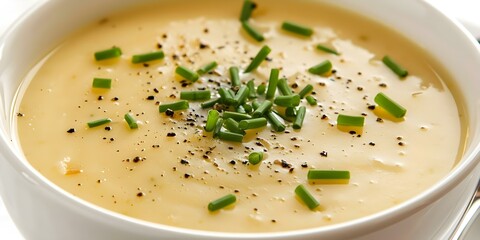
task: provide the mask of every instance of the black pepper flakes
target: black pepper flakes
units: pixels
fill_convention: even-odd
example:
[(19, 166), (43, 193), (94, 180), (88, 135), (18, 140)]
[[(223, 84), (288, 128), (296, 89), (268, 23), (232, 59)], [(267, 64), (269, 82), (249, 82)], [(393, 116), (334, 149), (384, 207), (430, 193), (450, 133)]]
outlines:
[(375, 110), (376, 106), (374, 105), (368, 105), (368, 107), (367, 108), (371, 110)]
[(174, 111), (170, 109), (168, 109), (165, 111), (165, 115), (170, 116), (168, 117), (173, 117), (174, 115)]
[(155, 97), (151, 95), (146, 98), (148, 100), (154, 100), (155, 98)]
[(112, 129), (112, 127), (108, 126), (107, 125), (104, 129), (107, 131), (111, 131)]
[(17, 112), (17, 117), (21, 117), (26, 116), (24, 114), (19, 112), (18, 114)]
[(327, 157), (328, 156), (328, 152), (324, 151), (320, 152), (320, 155), (323, 157)]
[(75, 128), (71, 128), (67, 130), (67, 133), (74, 133), (75, 132)]
[(175, 137), (176, 135), (177, 134), (173, 132), (169, 132), (168, 134), (167, 132), (167, 137)]
[(135, 195), (138, 197), (143, 197), (144, 195), (144, 193), (143, 192), (139, 192)]
[(370, 147), (371, 146), (375, 146), (375, 143), (373, 142), (369, 142)]
[(189, 161), (185, 160), (186, 159), (182, 159), (181, 158), (180, 163), (184, 165), (189, 165)]

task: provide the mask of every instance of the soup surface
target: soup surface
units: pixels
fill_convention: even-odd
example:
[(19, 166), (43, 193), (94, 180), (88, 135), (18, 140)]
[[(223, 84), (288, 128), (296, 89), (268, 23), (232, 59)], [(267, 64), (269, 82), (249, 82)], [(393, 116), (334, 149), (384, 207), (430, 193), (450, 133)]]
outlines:
[[(54, 183), (79, 198), (119, 213), (148, 221), (186, 228), (233, 232), (268, 232), (310, 228), (343, 222), (373, 214), (408, 200), (434, 184), (454, 167), (461, 148), (462, 130), (461, 119), (455, 100), (443, 81), (447, 77), (436, 63), (420, 49), (389, 29), (351, 13), (310, 1), (287, 1), (259, 0), (249, 21), (266, 39), (260, 43), (252, 39), (243, 29), (238, 19), (243, 1), (164, 1), (160, 4), (105, 17), (71, 37), (44, 59), (22, 92), (17, 115), (19, 142), (28, 161), (42, 174)], [(219, 87), (231, 88), (229, 69), (233, 66), (239, 67), (242, 85), (253, 79), (256, 86), (268, 83), (271, 68), (277, 68), (295, 93), (311, 83), (317, 104), (309, 105), (304, 98), (299, 105), (307, 107), (302, 129), (292, 129), (292, 122), (285, 122), (286, 130), (282, 132), (273, 131), (269, 123), (266, 127), (248, 130), (241, 143), (220, 140), (204, 130), (208, 110), (200, 107), (201, 101), (190, 101), (190, 108), (169, 114), (159, 113), (159, 105), (180, 101), (180, 92), (207, 89), (217, 99)], [(306, 177), (309, 169), (348, 170), (351, 177), (347, 183), (323, 184), (309, 182)], [(397, 119), (375, 107), (374, 97), (381, 91), (407, 109), (406, 117)], [(174, 73), (178, 65), (194, 70), (212, 61), (219, 65), (193, 83)], [(365, 117), (364, 127), (354, 132), (338, 129), (336, 117), (340, 114)], [(315, 31), (311, 37), (299, 36), (281, 29), (282, 22), (288, 20), (310, 27)], [(321, 205), (311, 211), (295, 194), (294, 189), (301, 183)], [(249, 73), (243, 72), (264, 44), (273, 50), (257, 69)], [(207, 208), (210, 202), (228, 194), (235, 194), (237, 201), (232, 205), (211, 213)], [(163, 59), (138, 64), (130, 63), (133, 55), (162, 50), (166, 54)], [(400, 78), (380, 60), (388, 54), (409, 71), (408, 77)], [(93, 59), (93, 52), (117, 46), (123, 51), (119, 58), (100, 61)], [(330, 60), (334, 68), (329, 74), (315, 75), (306, 70), (325, 60)], [(112, 78), (111, 89), (100, 89), (91, 87), (93, 78)], [(248, 155), (253, 152), (264, 152), (264, 160), (258, 165), (248, 164)], [(138, 129), (130, 129), (123, 117), (128, 112), (138, 123)], [(89, 128), (87, 122), (110, 117), (111, 123)], [(339, 51), (339, 56), (315, 48), (319, 43)], [(266, 96), (258, 94), (257, 100), (262, 103)], [(281, 114), (284, 108), (274, 106)]]

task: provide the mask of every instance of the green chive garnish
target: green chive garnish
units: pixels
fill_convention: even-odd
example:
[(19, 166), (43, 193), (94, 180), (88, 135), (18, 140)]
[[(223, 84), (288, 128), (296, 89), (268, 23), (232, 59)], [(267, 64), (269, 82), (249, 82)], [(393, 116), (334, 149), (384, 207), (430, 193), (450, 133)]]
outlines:
[(184, 78), (193, 82), (197, 81), (199, 77), (199, 75), (195, 72), (183, 66), (178, 66), (175, 71), (175, 73), (183, 77)]
[(300, 106), (298, 109), (296, 117), (293, 124), (293, 128), (296, 129), (301, 129), (301, 127), (302, 127), (306, 112), (306, 107), (304, 106)]
[(199, 68), (197, 71), (198, 74), (201, 75), (205, 74), (215, 69), (217, 66), (218, 65), (217, 62), (213, 61), (211, 62), (206, 64)]
[(313, 96), (309, 95), (304, 98), (308, 101), (307, 102), (312, 106), (315, 106), (317, 103), (317, 101)]
[[(252, 115), (255, 119), (256, 118), (263, 116), (265, 112), (267, 112), (273, 105), (272, 101), (266, 100), (257, 107), (259, 108), (256, 108)], [(255, 109), (255, 106), (254, 107)]]
[(244, 104), (249, 94), (249, 89), (246, 85), (242, 85), (239, 89), (234, 97), (235, 103), (239, 105)]
[(227, 141), (238, 142), (242, 142), (243, 140), (243, 135), (238, 133), (229, 132), (220, 130), (217, 135), (219, 139)]
[(308, 180), (311, 181), (315, 181), (316, 183), (329, 184), (343, 184), (347, 183), (350, 178), (350, 173), (349, 171), (339, 170), (326, 170), (310, 169), (307, 175)]
[(279, 90), (282, 95), (292, 95), (293, 93), (291, 89), (288, 85), (287, 80), (286, 78), (280, 78), (282, 79), (278, 80), (277, 86)]
[(245, 131), (239, 127), (239, 123), (233, 119), (231, 118), (229, 118), (224, 121), (224, 127), (228, 130), (233, 133), (237, 133), (243, 135), (245, 135)]
[(250, 99), (257, 98), (257, 94), (255, 90), (255, 86), (253, 78), (252, 80), (251, 80), (247, 82), (247, 86), (249, 90), (248, 98)]
[(198, 100), (209, 100), (211, 97), (211, 92), (208, 90), (196, 90), (194, 91), (184, 91), (180, 92), (180, 99), (187, 100), (197, 101)]
[(234, 97), (230, 91), (228, 89), (224, 88), (220, 88), (218, 91), (219, 94), (221, 98), (221, 102), (222, 101), (227, 104), (232, 105), (235, 103)]
[(238, 105), (235, 110), (236, 110), (237, 114), (238, 113), (246, 114), (247, 113), (243, 106), (244, 105)]
[(232, 87), (235, 87), (240, 86), (241, 82), (240, 81), (239, 71), (238, 67), (230, 67), (229, 70), (231, 82)]
[(364, 116), (351, 116), (347, 115), (339, 114), (337, 118), (337, 125), (344, 126), (348, 126), (363, 127), (364, 125)]
[(242, 105), (246, 112), (247, 113), (251, 113), (253, 111), (253, 107), (249, 104), (246, 103)]
[(134, 55), (132, 57), (132, 63), (136, 64), (138, 63), (142, 63), (150, 61), (162, 59), (164, 58), (164, 54), (163, 51), (158, 51), (154, 52), (142, 54)]
[(319, 44), (315, 47), (319, 50), (329, 53), (336, 55), (341, 55), (338, 52), (330, 48), (320, 44)]
[(279, 116), (272, 111), (268, 111), (268, 112), (266, 115), (269, 122), (272, 128), (277, 132), (281, 132), (285, 131), (286, 127), (285, 126), (279, 118), (280, 118)]
[(257, 165), (259, 163), (263, 160), (263, 152), (253, 152), (249, 154), (248, 159), (249, 163), (253, 165)]
[(300, 103), (300, 96), (297, 94), (293, 94), (295, 95), (281, 96), (277, 96), (274, 100), (274, 104), (284, 107), (294, 107), (299, 105)]
[(387, 55), (388, 56), (384, 56), (382, 60), (384, 64), (388, 67), (395, 73), (400, 77), (405, 77), (408, 75), (408, 71), (406, 70), (398, 64), (390, 57)]
[(219, 98), (214, 98), (216, 99), (212, 99), (208, 101), (201, 103), (201, 108), (204, 109), (213, 107), (215, 104), (219, 103), (221, 99)]
[(286, 117), (296, 117), (297, 115), (297, 109), (294, 107), (288, 107), (285, 109), (285, 113)]
[(243, 130), (259, 128), (263, 127), (267, 125), (267, 119), (262, 117), (260, 118), (256, 118), (244, 120), (240, 121), (238, 127)]
[(307, 85), (300, 91), (298, 95), (299, 95), (302, 100), (307, 94), (308, 94), (313, 91), (313, 86), (310, 84)]
[(246, 21), (250, 18), (253, 11), (256, 7), (256, 5), (253, 1), (247, 0), (245, 0), (243, 5), (242, 8), (240, 16), (240, 21)]
[(223, 118), (226, 119), (231, 118), (237, 121), (239, 121), (247, 119), (251, 119), (252, 117), (250, 115), (243, 113), (234, 112), (228, 111), (224, 111), (223, 114)]
[(245, 70), (244, 72), (247, 73), (252, 71), (256, 69), (265, 59), (271, 51), (271, 49), (267, 46), (266, 45), (262, 47), (249, 65)]
[(109, 89), (111, 88), (111, 84), (112, 80), (107, 78), (94, 78), (92, 83), (92, 87), (95, 88), (100, 88)]
[(218, 137), (218, 135), (221, 130), (224, 123), (224, 120), (222, 118), (218, 118), (217, 123), (216, 121), (215, 126), (213, 132), (213, 137)]
[(213, 109), (208, 111), (207, 119), (205, 129), (205, 131), (210, 132), (212, 132), (215, 128), (217, 120), (218, 122), (219, 116), (219, 112), (216, 110)]
[(243, 28), (247, 33), (249, 35), (254, 39), (259, 42), (265, 41), (264, 40), (264, 36), (259, 32), (255, 29), (253, 27), (248, 21), (242, 21), (242, 26)]
[(169, 109), (173, 111), (189, 109), (189, 105), (188, 101), (184, 100), (180, 100), (180, 101), (172, 103), (164, 104), (159, 105), (159, 112), (161, 113), (165, 112)]
[(264, 83), (260, 84), (257, 88), (257, 94), (259, 95), (263, 95), (265, 93), (266, 89), (266, 85)]
[(270, 73), (267, 89), (266, 96), (267, 99), (271, 99), (275, 96), (275, 92), (277, 87), (279, 74), (279, 69), (273, 68)]
[(407, 110), (403, 107), (391, 99), (383, 93), (379, 93), (375, 96), (374, 100), (376, 103), (392, 115), (397, 118), (401, 118), (405, 116)]
[(208, 206), (208, 210), (211, 212), (216, 211), (223, 208), (236, 202), (236, 196), (232, 194), (228, 194), (209, 203)]
[(326, 60), (308, 69), (309, 72), (313, 74), (320, 75), (322, 75), (328, 72), (332, 69), (332, 63), (328, 60)]
[(130, 129), (137, 129), (138, 127), (138, 125), (135, 119), (131, 114), (127, 113), (124, 116), (124, 118), (128, 125)]
[(87, 123), (88, 127), (91, 128), (106, 124), (111, 122), (112, 120), (109, 118), (102, 118), (104, 119), (100, 119), (92, 121)]
[(312, 210), (316, 208), (319, 204), (317, 200), (313, 197), (303, 185), (298, 185), (295, 189), (295, 193), (308, 207), (308, 208)]
[(120, 48), (114, 46), (112, 48), (100, 51), (95, 52), (94, 55), (95, 59), (98, 61), (107, 59), (114, 58), (118, 57), (122, 55), (122, 52)]
[(298, 34), (304, 36), (308, 37), (312, 35), (314, 30), (308, 27), (304, 26), (292, 22), (284, 21), (282, 25), (282, 29), (290, 32)]

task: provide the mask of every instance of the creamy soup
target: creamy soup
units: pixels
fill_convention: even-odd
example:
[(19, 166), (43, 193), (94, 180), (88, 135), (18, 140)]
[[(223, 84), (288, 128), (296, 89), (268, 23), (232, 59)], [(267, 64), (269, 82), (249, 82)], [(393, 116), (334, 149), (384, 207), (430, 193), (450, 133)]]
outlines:
[[(232, 232), (267, 232), (311, 228), (344, 222), (380, 212), (414, 197), (444, 177), (454, 166), (461, 153), (464, 124), (457, 104), (445, 82), (449, 77), (427, 54), (398, 34), (377, 23), (348, 12), (310, 1), (285, 1), (259, 0), (248, 22), (266, 38), (263, 42), (257, 42), (243, 29), (239, 18), (243, 1), (169, 1), (105, 17), (69, 38), (43, 60), (21, 90), (17, 116), (19, 142), (26, 158), (40, 173), (70, 194), (107, 209), (138, 219), (185, 228)], [(218, 139), (204, 129), (209, 108), (201, 109), (201, 101), (189, 101), (190, 108), (161, 114), (158, 106), (179, 101), (181, 91), (210, 90), (213, 98), (217, 98), (219, 87), (231, 89), (229, 68), (233, 66), (239, 67), (242, 85), (253, 79), (256, 87), (268, 83), (271, 69), (278, 68), (292, 90), (298, 94), (308, 83), (314, 87), (308, 94), (318, 101), (311, 105), (303, 98), (299, 105), (307, 107), (302, 129), (294, 129), (291, 122), (285, 121), (285, 131), (276, 132), (270, 125), (246, 131), (241, 143)], [(307, 174), (310, 169), (350, 171), (350, 180), (323, 184), (308, 181)], [(379, 108), (373, 99), (380, 91), (408, 110), (404, 118), (395, 118)], [(174, 72), (178, 65), (194, 70), (214, 60), (219, 65), (193, 83)], [(364, 117), (363, 128), (346, 130), (337, 126), (338, 114)], [(301, 36), (281, 28), (283, 21), (291, 21), (312, 28), (312, 36)], [(236, 196), (236, 203), (215, 211), (208, 211), (209, 202), (229, 194)], [(320, 205), (312, 210), (293, 191), (301, 183)], [(131, 62), (132, 55), (161, 51), (166, 55), (163, 59), (136, 64)], [(381, 61), (386, 54), (410, 72), (407, 77), (399, 77)], [(95, 61), (93, 53), (118, 46), (123, 54), (115, 59)], [(243, 72), (265, 44), (272, 50), (256, 69), (248, 73)], [(307, 69), (326, 60), (332, 62), (333, 70), (321, 75), (312, 74)], [(93, 78), (112, 78), (111, 88), (101, 89), (92, 87)], [(264, 159), (256, 166), (247, 161), (251, 152), (264, 152)], [(139, 126), (131, 130), (123, 117), (129, 112)], [(112, 122), (90, 128), (86, 123), (108, 117)], [(319, 44), (335, 49), (340, 55), (325, 52), (315, 48)], [(284, 109), (274, 104), (273, 108), (281, 115)], [(263, 102), (266, 95), (258, 95), (257, 102)]]

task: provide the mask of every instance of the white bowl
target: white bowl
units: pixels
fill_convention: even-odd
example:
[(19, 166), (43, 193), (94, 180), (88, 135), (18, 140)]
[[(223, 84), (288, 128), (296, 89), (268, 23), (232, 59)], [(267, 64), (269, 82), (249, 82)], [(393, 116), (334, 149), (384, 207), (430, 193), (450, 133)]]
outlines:
[(382, 212), (352, 221), (325, 227), (281, 233), (239, 234), (209, 232), (184, 229), (150, 223), (124, 216), (101, 208), (70, 195), (47, 180), (28, 164), (17, 147), (11, 140), (15, 133), (12, 128), (14, 96), (26, 73), (44, 56), (75, 30), (113, 11), (124, 9), (136, 4), (159, 1), (151, 0), (107, 0), (57, 1), (41, 1), (16, 23), (0, 41), (0, 158), (0, 193), (13, 220), (26, 239), (223, 239), (366, 239), (446, 239), (464, 210), (480, 176), (480, 169), (477, 165), (480, 139), (480, 96), (477, 92), (480, 87), (480, 74), (477, 69), (480, 65), (480, 56), (476, 42), (458, 23), (446, 16), (424, 1), (406, 0), (402, 1), (354, 0), (323, 0), (360, 13), (399, 31), (430, 53), (455, 76), (455, 81), (464, 100), (469, 124), (467, 146), (464, 157), (451, 173), (425, 192), (401, 204)]

